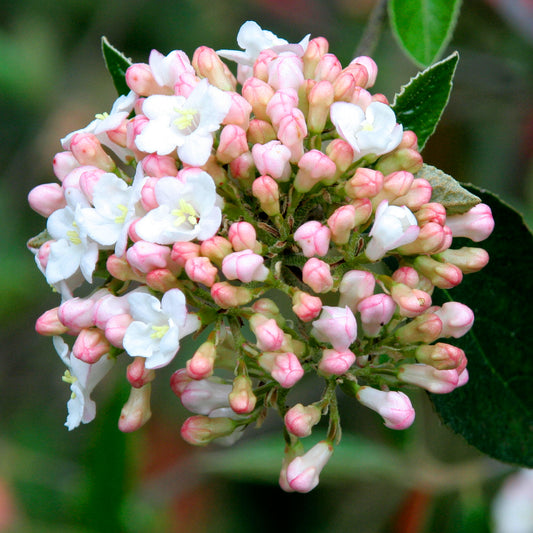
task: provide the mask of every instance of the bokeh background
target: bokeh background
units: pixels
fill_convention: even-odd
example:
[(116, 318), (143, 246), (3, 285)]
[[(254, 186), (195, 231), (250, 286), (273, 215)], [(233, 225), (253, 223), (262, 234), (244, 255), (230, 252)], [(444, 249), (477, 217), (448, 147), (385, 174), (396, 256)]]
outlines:
[[(235, 449), (194, 449), (180, 440), (179, 427), (186, 416), (167, 385), (172, 368), (160, 372), (156, 378), (152, 420), (136, 434), (124, 435), (117, 430), (118, 415), (128, 393), (120, 368), (95, 391), (99, 414), (94, 422), (70, 432), (63, 426), (69, 390), (61, 380), (64, 369), (50, 342), (34, 333), (34, 321), (44, 310), (57, 305), (58, 297), (50, 292), (24, 243), (44, 228), (44, 220), (27, 206), (26, 195), (33, 186), (54, 180), (51, 163), (62, 136), (87, 124), (99, 112), (109, 110), (116, 96), (99, 50), (102, 35), (135, 62), (146, 61), (152, 47), (164, 53), (180, 48), (190, 55), (198, 45), (236, 49), (236, 33), (243, 22), (250, 19), (294, 43), (308, 33), (327, 37), (331, 50), (346, 64), (353, 56), (375, 0), (53, 0), (4, 1), (0, 8), (0, 389), (0, 532), (30, 533), (261, 532), (280, 528), (293, 531), (370, 533), (477, 532), (495, 531), (491, 515), (498, 492), (516, 469), (487, 458), (441, 425), (424, 395), (413, 396), (418, 415), (414, 427), (400, 434), (384, 428), (377, 415), (341, 398), (345, 437), (322, 477), (320, 487), (308, 495), (284, 494), (276, 484), (284, 444), (274, 415), (257, 431), (251, 428)], [(526, 0), (467, 0), (448, 50), (459, 50), (460, 58), (453, 93), (440, 125), (423, 152), (425, 160), (457, 178), (493, 191), (533, 220), (533, 3)], [(387, 27), (372, 54), (381, 69), (374, 90), (391, 98), (419, 70), (403, 55)]]

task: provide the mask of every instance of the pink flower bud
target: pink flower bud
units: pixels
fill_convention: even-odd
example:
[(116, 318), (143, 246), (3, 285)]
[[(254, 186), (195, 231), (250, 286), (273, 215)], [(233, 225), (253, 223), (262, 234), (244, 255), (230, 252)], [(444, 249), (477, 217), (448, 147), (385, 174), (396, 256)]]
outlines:
[(252, 193), (259, 201), (262, 209), (267, 215), (272, 216), (280, 213), (279, 192), (279, 187), (276, 181), (269, 176), (265, 175), (255, 179), (252, 185)]
[(317, 81), (326, 80), (330, 82), (334, 82), (337, 77), (338, 77), (342, 70), (342, 66), (339, 60), (335, 55), (330, 53), (325, 53), (320, 59), (315, 70), (314, 77)]
[(264, 266), (264, 258), (251, 250), (247, 249), (230, 254), (225, 257), (222, 262), (222, 271), (228, 280), (233, 280), (237, 279), (244, 283), (248, 283), (252, 281), (264, 281), (267, 277), (269, 273), (268, 268)]
[(398, 197), (391, 202), (394, 205), (406, 205), (410, 210), (415, 211), (419, 210), (421, 206), (427, 204), (431, 198), (433, 189), (429, 181), (422, 178), (415, 178), (408, 192), (404, 195)]
[(130, 309), (127, 295), (120, 296), (116, 296), (110, 293), (98, 299), (94, 304), (93, 311), (93, 321), (96, 326), (101, 329), (105, 329), (109, 320), (116, 315), (129, 314)]
[(279, 141), (271, 141), (263, 145), (257, 144), (252, 147), (252, 154), (254, 162), (258, 170), (261, 175), (267, 175), (279, 181), (288, 181), (291, 171), (289, 160), (292, 155), (288, 147), (284, 145)]
[(284, 332), (277, 324), (275, 319), (271, 318), (269, 319), (261, 314), (254, 314), (249, 320), (250, 327), (256, 338), (257, 347), (262, 351), (279, 351), (282, 347), (284, 339)]
[(397, 149), (379, 158), (374, 168), (385, 174), (385, 175), (400, 169), (416, 174), (422, 167), (423, 161), (422, 157), (418, 151), (414, 149), (402, 148), (401, 149), (397, 148)]
[(494, 221), (490, 207), (486, 204), (480, 203), (473, 207), (466, 213), (458, 215), (447, 216), (446, 223), (451, 229), (454, 237), (465, 237), (477, 242), (484, 240), (491, 234), (494, 228)]
[(247, 133), (239, 126), (231, 124), (223, 127), (220, 133), (219, 145), (217, 149), (216, 156), (221, 163), (226, 164), (248, 151)]
[(168, 155), (149, 154), (141, 160), (142, 167), (145, 175), (156, 178), (171, 176), (177, 176), (178, 171), (176, 161), (174, 158)]
[(157, 183), (159, 178), (147, 177), (142, 187), (141, 192), (141, 204), (143, 208), (147, 211), (157, 208), (159, 205), (156, 198), (155, 191), (155, 187)]
[(120, 431), (125, 432), (130, 432), (138, 430), (141, 427), (150, 419), (151, 415), (150, 402), (151, 384), (149, 383), (140, 388), (132, 387), (130, 393), (128, 400), (122, 409), (119, 419), (118, 426)]
[(224, 91), (234, 91), (236, 86), (236, 79), (214, 50), (206, 46), (201, 46), (194, 51), (192, 61), (192, 65), (199, 76), (207, 78), (210, 84)]
[(368, 74), (367, 82), (364, 87), (367, 88), (371, 88), (375, 83), (377, 77), (378, 71), (377, 65), (373, 59), (367, 56), (359, 56), (351, 61), (350, 65), (357, 64), (364, 66)]
[(331, 234), (330, 229), (317, 221), (308, 221), (299, 227), (294, 234), (294, 239), (301, 248), (305, 257), (311, 257), (315, 255), (319, 256), (323, 256), (328, 253)]
[(336, 170), (335, 163), (325, 154), (318, 150), (312, 149), (303, 155), (298, 162), (298, 169), (294, 182), (295, 189), (300, 192), (307, 192), (312, 189), (314, 185), (321, 181), (326, 181), (331, 179), (335, 176)]
[(357, 105), (365, 111), (368, 107), (374, 100), (370, 92), (365, 89), (361, 87), (355, 87), (350, 103)]
[(389, 323), (396, 309), (396, 304), (392, 298), (387, 294), (379, 293), (367, 297), (362, 299), (357, 306), (361, 319), (362, 327), (365, 334), (370, 337), (375, 337), (379, 334), (381, 327)]
[(97, 362), (103, 355), (108, 353), (110, 349), (110, 343), (105, 337), (104, 333), (102, 330), (95, 328), (88, 328), (80, 331), (72, 349), (72, 354), (77, 358), (87, 363), (91, 364)]
[(251, 224), (244, 221), (239, 221), (231, 224), (228, 231), (228, 238), (231, 243), (234, 250), (237, 251), (242, 251), (248, 249), (256, 252), (260, 252), (261, 246), (257, 241), (255, 227)]
[(185, 262), (185, 271), (188, 277), (193, 281), (204, 285), (210, 287), (215, 283), (218, 272), (218, 270), (210, 261), (208, 257), (192, 257)]
[(320, 298), (315, 296), (312, 296), (302, 291), (296, 291), (292, 299), (292, 309), (299, 319), (305, 322), (309, 322), (318, 316), (322, 308), (322, 302)]
[(325, 441), (321, 441), (303, 455), (297, 457), (291, 461), (287, 468), (286, 478), (289, 485), (292, 490), (303, 493), (307, 493), (313, 489), (318, 485), (320, 473), (329, 460), (333, 452), (333, 448), (329, 442)]
[(307, 48), (302, 58), (304, 65), (304, 75), (306, 79), (310, 79), (314, 78), (315, 70), (321, 58), (328, 52), (329, 44), (325, 38), (321, 37), (317, 37), (309, 41)]
[(193, 380), (186, 384), (181, 391), (180, 400), (185, 408), (194, 413), (206, 415), (215, 409), (229, 406), (228, 396), (232, 389), (231, 385), (216, 382), (205, 379)]
[(363, 167), (357, 169), (357, 170), (352, 178), (345, 183), (345, 191), (348, 196), (355, 199), (360, 198), (372, 198), (379, 194), (383, 186), (384, 177), (382, 173), (368, 168), (361, 168)]
[(182, 426), (180, 432), (183, 439), (190, 444), (195, 445), (205, 445), (217, 438), (230, 435), (235, 431), (237, 424), (234, 420), (226, 417), (216, 417), (212, 418), (207, 416), (197, 415), (187, 419)]
[(161, 245), (144, 241), (138, 241), (131, 246), (127, 251), (126, 256), (128, 263), (136, 270), (143, 273), (147, 273), (153, 270), (167, 267), (170, 259), (170, 249), (166, 246)]
[(304, 438), (311, 435), (313, 426), (314, 426), (321, 420), (321, 410), (314, 405), (304, 406), (300, 403), (290, 408), (284, 416), (284, 422), (287, 429), (290, 433), (300, 438)]
[(217, 282), (211, 288), (211, 295), (216, 304), (225, 309), (237, 307), (247, 304), (252, 300), (253, 296), (252, 292), (247, 288), (239, 286), (234, 286), (226, 282)]
[(318, 366), (319, 370), (324, 374), (328, 375), (341, 375), (347, 372), (354, 363), (356, 358), (354, 353), (349, 350), (340, 351), (328, 349), (323, 350), (323, 354)]
[[(104, 333), (106, 338), (110, 343), (112, 345), (123, 350), (123, 340), (127, 329), (133, 320), (129, 314), (119, 314), (109, 318), (106, 323)], [(140, 358), (144, 361), (146, 358)]]
[(229, 400), (230, 406), (235, 413), (240, 414), (249, 414), (254, 410), (257, 399), (252, 390), (252, 383), (249, 377), (242, 375), (234, 377), (232, 390), (229, 396)]
[(337, 173), (340, 174), (344, 173), (349, 167), (353, 161), (354, 157), (354, 150), (345, 140), (338, 138), (330, 142), (326, 148), (326, 153), (335, 164), (337, 169)]
[(107, 171), (112, 171), (116, 166), (114, 162), (108, 154), (104, 150), (96, 136), (90, 133), (84, 133), (80, 132), (74, 134), (70, 141), (70, 150), (81, 165), (93, 165)]
[(343, 308), (339, 307), (323, 306), (320, 318), (312, 323), (313, 328), (311, 333), (318, 341), (330, 343), (336, 351), (341, 352), (347, 351), (350, 346), (355, 340), (357, 336), (357, 323), (353, 313), (348, 306)]
[(384, 391), (363, 385), (357, 392), (357, 398), (361, 404), (377, 412), (384, 420), (386, 426), (392, 429), (400, 430), (408, 428), (413, 423), (415, 416), (415, 412), (410, 401), (409, 397), (402, 392), (392, 391)]
[(269, 72), (269, 65), (278, 55), (272, 48), (268, 48), (262, 50), (254, 63), (253, 68), (253, 76), (254, 76), (266, 82), (268, 80)]
[(459, 338), (465, 335), (472, 327), (474, 320), (474, 313), (469, 307), (459, 302), (447, 302), (442, 305), (442, 307), (433, 312), (441, 319), (443, 325), (441, 335), (443, 337), (450, 337)]
[(146, 369), (145, 366), (146, 358), (142, 357), (135, 357), (133, 362), (128, 365), (126, 375), (127, 379), (131, 386), (138, 389), (144, 386), (152, 381), (155, 377), (155, 370), (151, 369)]
[(250, 122), (250, 115), (252, 111), (252, 107), (248, 101), (241, 95), (233, 91), (230, 92), (231, 100), (231, 105), (229, 110), (223, 121), (223, 124), (232, 124), (240, 127), (246, 131)]
[(251, 106), (255, 118), (263, 120), (270, 120), (267, 111), (267, 106), (273, 97), (275, 93), (274, 89), (267, 83), (257, 78), (253, 77), (246, 80), (242, 88), (242, 94), (243, 96)]
[(375, 277), (371, 272), (356, 270), (352, 270), (345, 273), (341, 281), (339, 288), (340, 296), (339, 303), (339, 307), (343, 307), (348, 306), (354, 312), (355, 312), (360, 301), (365, 298), (370, 296), (374, 293), (375, 283)]
[[(351, 102), (357, 85), (356, 77), (357, 78), (361, 77), (358, 74), (347, 71), (342, 71), (332, 84), (334, 95), (334, 101), (340, 101)], [(366, 76), (364, 69), (360, 71)]]
[(77, 160), (74, 156), (71, 151), (64, 151), (58, 153), (54, 156), (53, 163), (53, 167), (54, 175), (59, 179), (57, 180), (62, 181), (71, 171), (80, 166), (79, 162)]
[(489, 258), (489, 254), (483, 248), (463, 247), (459, 249), (448, 249), (436, 255), (435, 259), (445, 262), (450, 263), (458, 267), (464, 274), (477, 272), (487, 265)]
[(307, 116), (307, 121), (310, 132), (317, 133), (322, 132), (329, 117), (329, 108), (333, 102), (335, 94), (334, 87), (329, 81), (324, 80), (315, 84), (310, 91), (308, 96), (309, 108)]
[(433, 285), (442, 289), (452, 288), (460, 284), (463, 278), (462, 271), (456, 266), (450, 263), (443, 263), (425, 255), (418, 255), (413, 262), (413, 267), (421, 274), (430, 280)]
[(465, 369), (467, 362), (465, 353), (461, 348), (445, 343), (437, 343), (434, 345), (429, 345), (425, 344), (418, 347), (415, 352), (415, 356), (418, 362), (431, 366), (439, 370), (456, 369), (460, 373)]
[(187, 261), (193, 258), (200, 256), (201, 246), (195, 243), (187, 241), (185, 242), (178, 242), (174, 243), (170, 255), (171, 260), (179, 266), (184, 267)]
[(48, 336), (55, 336), (62, 335), (68, 332), (68, 328), (59, 320), (58, 313), (58, 307), (48, 310), (39, 317), (36, 322), (35, 328), (37, 333), (41, 335)]
[(126, 82), (129, 88), (139, 95), (146, 96), (158, 93), (162, 88), (156, 82), (149, 65), (144, 63), (135, 63), (126, 70)]
[(448, 249), (452, 242), (452, 236), (450, 228), (446, 226), (442, 226), (435, 222), (429, 222), (421, 227), (418, 236), (414, 241), (403, 246), (398, 247), (398, 252), (404, 255), (431, 254), (435, 254)]
[(255, 118), (251, 120), (246, 133), (247, 135), (247, 142), (252, 145), (259, 144), (266, 144), (266, 143), (277, 139), (276, 133), (271, 123), (266, 121)]
[(323, 261), (313, 257), (307, 260), (302, 269), (302, 280), (307, 285), (316, 293), (325, 293), (330, 291), (333, 287), (333, 279), (331, 274), (329, 265)]
[(282, 52), (279, 56), (268, 63), (268, 83), (277, 90), (289, 88), (298, 89), (300, 85), (304, 82), (303, 67), (303, 62), (301, 58), (295, 54), (288, 52)]
[(418, 386), (435, 394), (445, 394), (451, 392), (458, 386), (459, 378), (457, 370), (453, 369), (449, 370), (438, 370), (431, 366), (423, 364), (407, 364), (399, 367), (397, 376), (399, 380), (409, 384)]
[[(80, 189), (91, 203), (93, 202), (93, 193), (95, 185), (98, 183), (101, 177), (105, 173), (103, 170), (90, 167), (80, 167), (80, 169), (89, 169), (79, 173), (79, 180), (78, 184)], [(68, 185), (69, 179), (65, 177), (64, 186)]]
[(170, 379), (170, 386), (175, 395), (180, 398), (183, 391), (187, 385), (193, 380), (188, 374), (185, 368), (182, 368), (175, 371), (172, 375)]
[(390, 290), (390, 295), (399, 307), (400, 316), (412, 318), (419, 315), (428, 309), (431, 305), (431, 296), (427, 293), (418, 289), (410, 287), (401, 283), (395, 283)]
[(221, 236), (216, 235), (211, 238), (203, 241), (200, 246), (200, 252), (202, 256), (209, 258), (212, 262), (218, 266), (221, 266), (224, 257), (233, 251), (231, 243), (225, 238)]
[(62, 187), (56, 183), (49, 183), (39, 185), (33, 188), (28, 195), (28, 201), (31, 208), (42, 216), (47, 217), (55, 211), (66, 206), (66, 201)]
[(400, 344), (406, 345), (416, 343), (423, 343), (428, 344), (436, 340), (441, 337), (442, 325), (442, 321), (435, 313), (425, 312), (406, 324), (397, 329), (394, 334)]
[(245, 181), (246, 180), (251, 180), (255, 175), (255, 171), (254, 160), (251, 152), (245, 152), (230, 162), (229, 168), (233, 177), (239, 180)]
[(152, 290), (163, 293), (173, 288), (180, 288), (180, 283), (176, 277), (176, 273), (167, 268), (162, 268), (158, 269), (154, 269), (146, 274), (146, 283)]
[(303, 139), (307, 136), (308, 132), (305, 117), (300, 109), (294, 108), (282, 116), (279, 121), (277, 135), (280, 141), (290, 149), (291, 155), (290, 160), (294, 163), (298, 161), (304, 154), (303, 145)]
[(193, 380), (203, 380), (209, 377), (213, 374), (216, 355), (216, 348), (213, 342), (207, 341), (201, 344), (192, 357), (192, 358), (187, 361), (186, 366), (187, 373)]
[(420, 226), (424, 226), (426, 224), (431, 222), (441, 224), (439, 225), (444, 226), (446, 219), (446, 211), (443, 205), (437, 202), (428, 202), (420, 207), (416, 212), (415, 216), (417, 219)]
[(72, 330), (79, 330), (91, 327), (95, 325), (94, 316), (94, 310), (96, 302), (101, 298), (109, 294), (108, 290), (102, 290), (97, 292), (88, 298), (81, 298), (77, 297), (64, 301), (60, 306), (58, 310), (58, 317), (65, 326)]
[(395, 282), (404, 284), (413, 289), (417, 288), (419, 284), (420, 280), (418, 273), (414, 268), (405, 266), (399, 268), (392, 274), (392, 278)]
[(264, 352), (259, 358), (259, 363), (262, 368), (268, 371), (275, 380), (284, 388), (290, 388), (298, 382), (304, 376), (304, 371), (296, 355), (291, 352)]
[(331, 231), (332, 240), (335, 244), (342, 245), (348, 243), (350, 237), (357, 223), (357, 211), (355, 206), (349, 204), (337, 208), (334, 212), (328, 219), (327, 223)]
[(414, 178), (413, 174), (405, 171), (397, 171), (389, 174), (384, 177), (383, 186), (381, 190), (372, 200), (374, 206), (377, 206), (383, 200), (387, 200), (391, 203), (397, 198), (406, 195), (412, 185)]

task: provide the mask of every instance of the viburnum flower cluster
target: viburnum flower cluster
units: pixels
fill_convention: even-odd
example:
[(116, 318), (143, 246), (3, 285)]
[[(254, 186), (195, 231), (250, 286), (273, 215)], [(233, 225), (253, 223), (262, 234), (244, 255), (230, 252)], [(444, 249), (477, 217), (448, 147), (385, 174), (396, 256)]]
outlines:
[[(356, 57), (345, 67), (328, 49), (328, 42), (322, 36), (292, 45), (248, 21), (240, 29), (237, 39), (241, 51), (198, 48), (191, 59), (181, 50), (165, 55), (152, 50), (148, 63), (131, 64), (124, 78), (131, 91), (88, 125), (62, 139), (63, 150), (54, 157), (53, 170), (59, 182), (39, 185), (28, 194), (31, 207), (47, 219), (46, 231), (28, 242), (41, 272), (61, 297), (60, 305), (43, 313), (35, 327), (40, 334), (53, 336), (55, 346), (67, 368), (63, 378), (71, 387), (66, 426), (70, 429), (94, 419), (97, 410), (90, 394), (117, 362), (122, 363), (132, 391), (117, 423), (122, 431), (138, 430), (150, 417), (150, 387), (158, 368), (175, 365), (170, 387), (193, 415), (182, 424), (181, 434), (190, 444), (235, 443), (247, 426), (260, 424), (271, 407), (283, 417), (286, 446), (279, 484), (286, 490), (306, 492), (314, 488), (341, 435), (336, 393), (338, 387), (380, 415), (388, 428), (401, 429), (411, 426), (415, 416), (409, 397), (398, 389), (416, 386), (435, 393), (447, 393), (468, 382), (465, 352), (447, 341), (464, 335), (473, 326), (474, 314), (464, 303), (432, 304), (433, 289), (457, 287), (465, 274), (479, 271), (489, 260), (485, 250), (475, 247), (451, 248), (454, 236), (478, 242), (490, 235), (494, 224), (489, 206), (480, 203), (465, 213), (449, 215), (443, 205), (433, 200), (431, 183), (415, 174), (423, 167), (415, 133), (403, 130), (385, 96), (371, 92), (378, 68), (370, 57)], [(318, 375), (324, 382), (312, 404), (290, 403), (287, 394), (308, 374)], [(301, 441), (327, 418), (327, 437), (304, 453)], [(182, 338), (204, 333), (194, 353), (179, 353)], [(221, 58), (238, 63), (236, 78)]]

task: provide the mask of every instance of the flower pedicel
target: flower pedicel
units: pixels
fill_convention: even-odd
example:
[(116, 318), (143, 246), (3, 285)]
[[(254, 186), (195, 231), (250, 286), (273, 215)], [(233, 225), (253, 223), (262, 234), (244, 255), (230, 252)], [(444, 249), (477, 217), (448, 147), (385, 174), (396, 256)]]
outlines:
[[(197, 49), (191, 61), (182, 50), (165, 55), (152, 50), (148, 64), (132, 64), (124, 77), (131, 92), (118, 98), (109, 114), (99, 115), (85, 128), (66, 136), (52, 166), (59, 182), (37, 186), (29, 195), (30, 206), (48, 219), (46, 231), (27, 243), (48, 283), (61, 294), (61, 305), (44, 313), (37, 321), (37, 332), (50, 336), (67, 369), (63, 379), (72, 386), (66, 426), (70, 429), (91, 421), (97, 413), (91, 393), (117, 360), (128, 363), (125, 375), (133, 390), (118, 420), (121, 431), (137, 430), (150, 418), (150, 385), (158, 368), (176, 364), (170, 387), (193, 415), (183, 423), (181, 435), (192, 444), (233, 443), (272, 407), (285, 421), (285, 452), (279, 481), (284, 490), (306, 492), (313, 488), (340, 439), (340, 417), (336, 402), (336, 386), (382, 416), (385, 426), (404, 430), (416, 416), (407, 395), (398, 389), (416, 386), (437, 393), (447, 393), (468, 382), (465, 352), (442, 339), (462, 337), (473, 326), (473, 312), (461, 303), (431, 304), (434, 287), (451, 288), (487, 264), (488, 256), (480, 247), (452, 248), (454, 235), (482, 242), (495, 226), (489, 207), (480, 203), (464, 214), (447, 215), (445, 208), (433, 200), (431, 183), (415, 174), (423, 167), (413, 131), (404, 131), (383, 95), (370, 93), (378, 68), (370, 57), (359, 57), (343, 68), (322, 37), (291, 44), (247, 21), (236, 38), (242, 51)], [(325, 385), (311, 405), (289, 404), (286, 395), (308, 373), (318, 373)], [(328, 436), (304, 453), (299, 439), (309, 436), (323, 417), (328, 419)], [(207, 338), (194, 353), (179, 353), (181, 338), (206, 330)], [(236, 79), (221, 58), (238, 63)], [(219, 368), (233, 372), (233, 379), (217, 377)], [(104, 280), (92, 288), (96, 277)]]

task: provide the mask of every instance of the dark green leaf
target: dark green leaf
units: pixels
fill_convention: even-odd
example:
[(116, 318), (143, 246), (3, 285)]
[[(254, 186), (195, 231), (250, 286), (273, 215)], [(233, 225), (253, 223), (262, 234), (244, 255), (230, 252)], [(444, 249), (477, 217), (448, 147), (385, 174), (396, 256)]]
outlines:
[(457, 300), (472, 308), (476, 316), (474, 327), (468, 334), (454, 342), (465, 350), (468, 359), (469, 383), (447, 395), (430, 395), (443, 421), (478, 449), (498, 460), (533, 468), (533, 358), (531, 354), (531, 326), (533, 283), (531, 272), (533, 261), (533, 236), (518, 213), (490, 193), (470, 187), (491, 208), (496, 224), (493, 234), (481, 244), (490, 254), (490, 262), (481, 272), (466, 276), (462, 284), (449, 291), (444, 291), (442, 301)]
[(425, 67), (434, 62), (441, 54), (451, 38), (459, 13), (461, 4), (460, 0), (389, 0), (389, 13), (392, 29), (401, 47), (410, 58), (420, 66)]
[(470, 192), (459, 184), (457, 180), (440, 170), (430, 165), (424, 164), (422, 168), (416, 175), (417, 178), (427, 179), (433, 188), (431, 201), (440, 203), (445, 207), (448, 214), (460, 214), (466, 212), (476, 205), (481, 202), (480, 198)]
[(130, 90), (126, 83), (125, 77), (126, 71), (131, 64), (131, 61), (109, 43), (106, 37), (102, 37), (102, 51), (107, 68), (109, 71), (116, 89), (119, 95), (127, 95), (130, 91)]
[(458, 53), (454, 52), (450, 56), (426, 69), (410, 80), (395, 97), (392, 107), (396, 114), (397, 121), (403, 125), (404, 129), (414, 131), (418, 138), (419, 149), (422, 150), (427, 140), (434, 131), (448, 102), (452, 86), (452, 82), (459, 57)]

